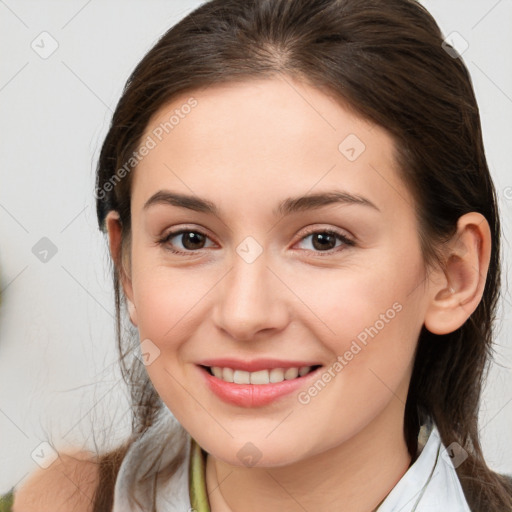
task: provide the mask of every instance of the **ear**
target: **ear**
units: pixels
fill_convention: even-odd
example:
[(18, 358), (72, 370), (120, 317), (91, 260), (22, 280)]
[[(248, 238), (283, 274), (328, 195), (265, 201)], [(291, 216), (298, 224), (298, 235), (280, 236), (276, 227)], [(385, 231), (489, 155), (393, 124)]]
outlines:
[(447, 334), (461, 327), (477, 307), (481, 300), (484, 290), (491, 252), (491, 235), (489, 225), (484, 216), (476, 212), (471, 212), (460, 217), (457, 226), (457, 232), (448, 244), (444, 269), (430, 273), (429, 282), (431, 292), (425, 318), (425, 327), (434, 334)]
[(125, 259), (130, 259), (125, 255), (121, 255), (122, 226), (119, 215), (117, 211), (111, 210), (107, 215), (105, 221), (108, 233), (110, 253), (113, 261), (118, 271), (120, 280), (126, 299), (131, 322), (135, 326), (137, 326), (137, 316), (133, 298), (133, 293), (130, 270), (126, 271), (125, 264)]

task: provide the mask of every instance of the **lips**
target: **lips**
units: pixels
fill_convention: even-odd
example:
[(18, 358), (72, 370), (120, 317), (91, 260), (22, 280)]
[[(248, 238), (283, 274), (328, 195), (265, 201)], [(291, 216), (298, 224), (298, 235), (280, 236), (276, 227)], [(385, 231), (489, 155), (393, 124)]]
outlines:
[[(233, 382), (227, 382), (213, 375), (208, 365), (197, 367), (209, 390), (226, 403), (240, 407), (249, 408), (261, 407), (272, 403), (280, 399), (284, 399), (288, 396), (311, 384), (314, 379), (317, 378), (321, 370), (321, 365), (313, 365), (315, 368), (305, 375), (275, 383), (261, 384), (240, 384)], [(253, 367), (260, 368), (269, 369), (268, 364), (274, 365), (279, 364), (281, 368), (290, 368), (293, 366), (286, 366), (286, 363), (296, 365), (310, 366), (303, 361), (289, 361), (284, 364), (284, 361), (263, 361), (252, 362), (252, 366), (247, 363), (244, 367)], [(229, 364), (236, 366), (239, 361), (235, 362), (232, 360), (217, 360), (203, 361), (218, 364)], [(244, 371), (239, 365), (240, 371)]]

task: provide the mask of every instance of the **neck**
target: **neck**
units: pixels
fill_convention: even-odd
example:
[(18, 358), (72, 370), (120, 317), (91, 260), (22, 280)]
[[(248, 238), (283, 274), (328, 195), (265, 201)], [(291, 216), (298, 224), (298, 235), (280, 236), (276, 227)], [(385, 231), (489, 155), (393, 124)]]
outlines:
[(403, 434), (403, 404), (397, 405), (398, 400), (392, 400), (388, 408), (350, 439), (328, 450), (287, 466), (265, 468), (232, 466), (208, 454), (206, 466), (206, 485), (208, 490), (211, 512), (254, 512), (264, 510), (271, 512), (297, 512), (307, 510), (338, 510), (354, 512), (370, 512), (376, 509), (409, 468), (411, 461)]

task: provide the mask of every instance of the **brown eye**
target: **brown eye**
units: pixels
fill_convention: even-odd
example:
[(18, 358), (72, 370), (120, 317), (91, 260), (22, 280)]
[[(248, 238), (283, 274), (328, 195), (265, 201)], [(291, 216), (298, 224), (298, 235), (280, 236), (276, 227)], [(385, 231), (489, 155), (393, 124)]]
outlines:
[(328, 250), (334, 248), (336, 245), (336, 238), (333, 234), (327, 233), (315, 233), (311, 235), (312, 237), (312, 244), (315, 249), (322, 250)]
[[(317, 229), (316, 231), (311, 231), (304, 236), (301, 240), (302, 243), (310, 237), (311, 241), (306, 249), (319, 253), (325, 253), (330, 251), (335, 252), (342, 250), (348, 246), (354, 246), (355, 242), (343, 234), (333, 230), (321, 230)], [(336, 242), (340, 242), (338, 246)]]
[(193, 251), (200, 250), (205, 248), (205, 244), (209, 237), (199, 231), (187, 229), (180, 230), (171, 232), (158, 242), (168, 250), (177, 254), (184, 254), (193, 253)]
[(205, 241), (205, 237), (201, 234), (197, 232), (190, 231), (186, 231), (181, 233), (181, 241), (184, 247), (189, 250), (194, 250), (201, 249)]

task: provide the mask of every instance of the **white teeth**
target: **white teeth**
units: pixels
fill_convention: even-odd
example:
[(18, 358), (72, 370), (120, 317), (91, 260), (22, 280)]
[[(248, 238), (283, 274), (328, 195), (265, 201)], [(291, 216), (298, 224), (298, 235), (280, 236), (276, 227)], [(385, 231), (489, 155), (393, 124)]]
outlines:
[(250, 372), (239, 370), (235, 370), (234, 373), (233, 379), (234, 383), (239, 384), (249, 384), (250, 382)]
[(307, 374), (310, 371), (311, 367), (309, 366), (303, 366), (305, 367), (300, 367), (299, 372), (299, 376), (303, 376)]
[(253, 384), (267, 384), (270, 382), (269, 378), (269, 374), (268, 370), (260, 370), (262, 371), (251, 372), (250, 375), (250, 383)]
[(222, 376), (220, 377), (221, 379), (226, 381), (227, 382), (234, 382), (234, 370), (229, 368), (219, 369), (221, 368), (218, 369), (222, 370)]
[(298, 368), (288, 368), (284, 373), (284, 377), (286, 380), (290, 380), (295, 378), (298, 376), (298, 372), (299, 372)]
[(239, 370), (234, 370), (230, 368), (211, 367), (211, 370), (214, 376), (228, 382), (233, 382), (237, 384), (254, 384), (258, 385), (263, 384), (276, 383), (301, 377), (309, 373), (312, 367), (310, 365), (298, 368), (274, 368), (270, 370), (262, 370), (254, 372), (250, 372)]
[(216, 378), (222, 378), (223, 373), (222, 368), (218, 367), (211, 367), (212, 372)]
[(269, 379), (271, 383), (275, 383), (282, 382), (284, 379), (284, 370), (279, 368), (275, 368), (270, 370), (269, 375)]

